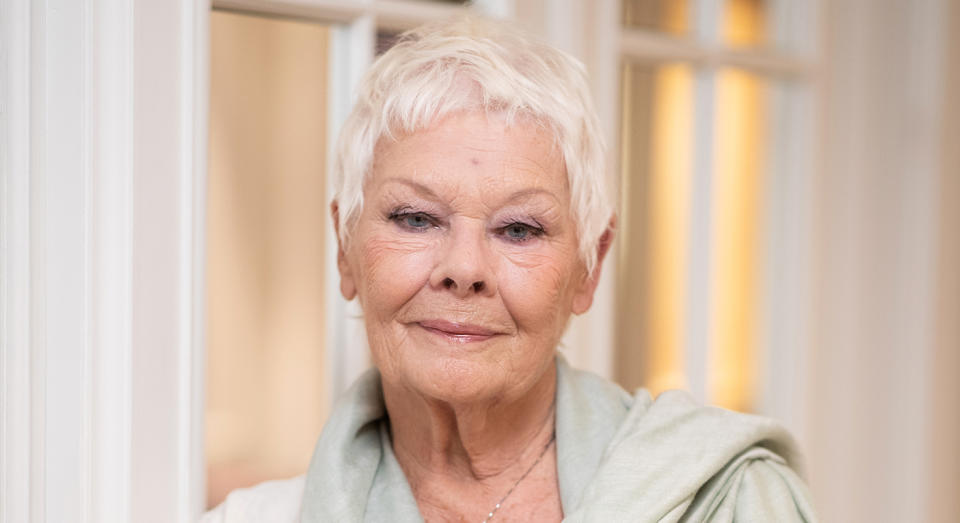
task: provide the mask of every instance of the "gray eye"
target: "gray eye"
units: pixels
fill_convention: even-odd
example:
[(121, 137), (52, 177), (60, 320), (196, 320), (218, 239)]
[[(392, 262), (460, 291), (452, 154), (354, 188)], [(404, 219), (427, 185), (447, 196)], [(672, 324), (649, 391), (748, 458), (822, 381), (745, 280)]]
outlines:
[(525, 239), (529, 235), (530, 231), (529, 227), (523, 224), (515, 223), (507, 227), (505, 232), (510, 238), (517, 239)]
[(426, 228), (430, 225), (430, 221), (424, 214), (418, 213), (406, 215), (404, 219), (406, 225), (412, 228), (421, 229)]

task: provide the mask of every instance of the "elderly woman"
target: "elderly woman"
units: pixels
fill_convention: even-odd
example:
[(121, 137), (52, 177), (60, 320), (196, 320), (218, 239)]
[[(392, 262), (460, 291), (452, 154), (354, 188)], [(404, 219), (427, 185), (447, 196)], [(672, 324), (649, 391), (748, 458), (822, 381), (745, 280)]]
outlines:
[(331, 207), (340, 245), (338, 260), (343, 296), (360, 301), (375, 366), (341, 398), (324, 429), (306, 476), (238, 491), (205, 517), (210, 521), (619, 521), (808, 521), (814, 518), (804, 487), (793, 471), (796, 457), (789, 435), (771, 420), (698, 406), (683, 392), (664, 393), (655, 401), (642, 389), (634, 397), (601, 378), (570, 368), (556, 350), (570, 316), (588, 311), (613, 232), (614, 213), (605, 184), (603, 147), (581, 64), (560, 51), (529, 40), (507, 26), (469, 19), (410, 31), (371, 67), (340, 138), (335, 172), (340, 186)]

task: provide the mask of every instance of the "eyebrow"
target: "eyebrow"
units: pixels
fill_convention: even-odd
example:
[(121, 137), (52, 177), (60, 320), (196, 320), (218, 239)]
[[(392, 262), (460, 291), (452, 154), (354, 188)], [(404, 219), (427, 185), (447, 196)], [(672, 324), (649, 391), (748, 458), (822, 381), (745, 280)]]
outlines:
[(392, 177), (384, 180), (384, 183), (389, 183), (391, 182), (405, 185), (426, 196), (434, 200), (440, 200), (439, 196), (431, 189), (425, 185), (414, 181), (396, 177)]
[[(397, 183), (408, 186), (424, 196), (436, 201), (442, 200), (437, 193), (427, 186), (419, 182), (397, 177), (392, 177), (384, 180), (384, 183)], [(514, 202), (518, 200), (538, 194), (543, 194), (557, 201), (556, 196), (548, 190), (538, 187), (529, 187), (515, 192), (506, 199), (506, 202)]]

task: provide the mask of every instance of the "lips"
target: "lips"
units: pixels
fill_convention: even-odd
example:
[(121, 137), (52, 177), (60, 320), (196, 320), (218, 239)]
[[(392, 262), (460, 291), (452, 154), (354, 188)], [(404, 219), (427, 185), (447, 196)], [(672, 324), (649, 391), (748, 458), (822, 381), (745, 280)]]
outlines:
[(490, 338), (499, 333), (491, 329), (476, 325), (442, 320), (425, 320), (416, 323), (429, 332), (445, 337), (453, 341), (462, 342), (471, 342), (482, 341)]

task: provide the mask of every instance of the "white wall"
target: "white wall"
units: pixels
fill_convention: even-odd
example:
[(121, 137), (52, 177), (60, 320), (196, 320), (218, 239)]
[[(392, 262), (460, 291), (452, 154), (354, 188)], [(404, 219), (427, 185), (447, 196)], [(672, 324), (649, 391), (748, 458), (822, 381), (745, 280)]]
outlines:
[(931, 471), (938, 452), (928, 444), (937, 413), (931, 410), (938, 238), (941, 129), (945, 99), (944, 76), (946, 1), (930, 0), (923, 2), (848, 0), (824, 2), (824, 31), (819, 176), (817, 182), (817, 254), (814, 287), (815, 320), (808, 388), (808, 442), (812, 473), (811, 482), (819, 509), (825, 521), (931, 521)]

